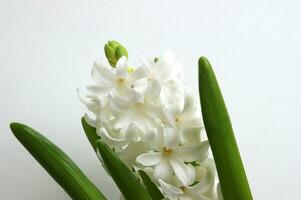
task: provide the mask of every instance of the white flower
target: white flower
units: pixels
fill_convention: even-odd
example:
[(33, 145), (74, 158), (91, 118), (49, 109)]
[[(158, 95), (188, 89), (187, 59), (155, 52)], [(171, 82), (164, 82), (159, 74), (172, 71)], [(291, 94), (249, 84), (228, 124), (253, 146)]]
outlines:
[(123, 56), (118, 61), (116, 65), (116, 69), (106, 67), (105, 61), (100, 61), (95, 63), (91, 73), (92, 78), (96, 83), (96, 85), (92, 85), (87, 87), (90, 93), (90, 97), (97, 96), (103, 97), (113, 92), (117, 93), (121, 95), (127, 95), (131, 88), (135, 87), (135, 81), (145, 77), (145, 72), (143, 68), (137, 68), (133, 73), (128, 73), (127, 57)]
[(156, 118), (161, 115), (161, 110), (160, 106), (156, 104), (156, 102), (160, 94), (161, 87), (157, 80), (152, 80), (148, 85), (146, 89), (143, 94), (134, 90), (128, 93), (127, 97), (116, 96), (111, 98), (111, 106), (112, 111), (117, 119), (115, 126), (116, 129), (120, 129), (128, 127), (132, 122), (136, 122), (141, 130), (146, 131), (156, 126)]
[(146, 59), (142, 58), (141, 59), (142, 64), (142, 68), (144, 68), (146, 72), (146, 76), (148, 80), (157, 80), (159, 81), (162, 88), (162, 92), (161, 97), (162, 101), (167, 102), (171, 102), (176, 100), (179, 99), (182, 91), (181, 83), (183, 78), (182, 68), (181, 64), (175, 61), (173, 54), (169, 51), (168, 51), (164, 53), (162, 57), (157, 60), (156, 62), (152, 60), (150, 61)]
[(170, 105), (172, 104), (168, 104), (163, 108), (163, 112), (165, 116), (166, 121), (172, 126), (176, 128), (179, 132), (179, 136), (181, 144), (190, 143), (197, 143), (201, 141), (200, 136), (201, 129), (203, 126), (203, 122), (201, 116), (201, 114), (196, 105), (195, 100), (190, 90), (186, 89), (184, 95), (184, 101), (182, 106), (176, 104)]
[(114, 149), (124, 162), (124, 163), (130, 167), (135, 164), (136, 157), (141, 154), (145, 152), (147, 147), (145, 142), (143, 141), (144, 137), (143, 133), (138, 127), (136, 122), (134, 122), (130, 124), (126, 130), (124, 129), (120, 131), (116, 131), (113, 127), (106, 125), (107, 129), (103, 127), (99, 129), (98, 134), (106, 144), (107, 144)]
[[(159, 184), (160, 184), (163, 191), (171, 200), (207, 200), (212, 200), (221, 199), (221, 198), (217, 196), (215, 189), (216, 182), (215, 173), (215, 167), (213, 161), (208, 159), (199, 165), (194, 167), (194, 169), (198, 175), (195, 176), (199, 176), (197, 181), (193, 185), (185, 186), (173, 181), (174, 182), (168, 183), (166, 182), (161, 179), (159, 179)], [(197, 173), (201, 173), (201, 175), (199, 174)], [(189, 167), (193, 168), (192, 166)]]
[(137, 162), (145, 166), (154, 166), (154, 176), (157, 178), (168, 179), (173, 171), (183, 185), (189, 185), (193, 183), (195, 178), (190, 176), (191, 172), (185, 163), (186, 162), (192, 162), (202, 160), (207, 157), (207, 152), (209, 147), (208, 142), (205, 142), (197, 144), (187, 145), (183, 145), (179, 146), (179, 142), (175, 128), (164, 127), (160, 127), (161, 131), (157, 133), (158, 138), (157, 142), (158, 146), (155, 148), (156, 152), (149, 152), (141, 155), (137, 157)]
[(192, 92), (182, 83), (183, 75), (182, 66), (177, 62), (172, 54), (168, 51), (156, 61), (142, 59), (142, 66), (130, 72), (126, 57), (121, 57), (116, 64), (116, 68), (112, 68), (104, 61), (95, 62), (91, 73), (94, 84), (87, 87), (87, 95), (79, 94), (80, 99), (87, 107), (90, 113), (85, 116), (87, 122), (96, 128), (98, 134), (104, 142), (110, 146), (129, 168), (141, 169), (147, 172), (157, 185), (165, 194), (167, 199), (176, 200), (212, 200), (217, 199), (216, 184), (216, 176), (214, 164), (208, 157), (209, 143), (201, 138), (201, 131), (204, 131), (200, 109), (200, 104), (196, 102)]
[(200, 114), (196, 108), (195, 104), (195, 100), (193, 96), (190, 91), (187, 88), (185, 91), (184, 102), (184, 104), (182, 108), (181, 107), (180, 109), (178, 105), (169, 105), (164, 107), (163, 111), (167, 120), (173, 127), (177, 127), (180, 131), (181, 130), (185, 128), (199, 128), (203, 126), (202, 119), (200, 115)]

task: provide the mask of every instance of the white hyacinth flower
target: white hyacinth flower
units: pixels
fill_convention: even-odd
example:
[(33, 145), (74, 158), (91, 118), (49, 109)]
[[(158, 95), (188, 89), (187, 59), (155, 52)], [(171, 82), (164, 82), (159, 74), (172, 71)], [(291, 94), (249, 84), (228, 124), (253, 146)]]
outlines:
[(87, 122), (96, 128), (98, 134), (104, 142), (110, 146), (120, 157), (127, 166), (132, 169), (141, 169), (148, 173), (151, 178), (165, 195), (166, 199), (177, 200), (206, 200), (221, 199), (217, 194), (216, 171), (213, 161), (208, 158), (209, 150), (209, 143), (201, 138), (201, 133), (204, 129), (199, 105), (196, 101), (192, 91), (182, 82), (183, 76), (182, 66), (175, 59), (171, 52), (167, 51), (164, 55), (156, 60), (142, 58), (141, 67), (129, 69), (127, 57), (123, 56), (116, 63), (116, 68), (111, 68), (107, 62), (101, 61), (95, 63), (91, 73), (94, 83), (86, 88), (88, 93), (84, 96), (79, 92), (80, 99), (87, 107), (89, 112), (86, 116)]
[(190, 171), (185, 162), (203, 161), (206, 158), (209, 146), (208, 142), (203, 142), (198, 144), (184, 145), (179, 146), (179, 139), (177, 135), (175, 128), (163, 127), (159, 129), (162, 129), (157, 134), (158, 138), (157, 141), (158, 146), (154, 150), (156, 151), (146, 153), (141, 155), (137, 157), (137, 162), (145, 166), (154, 166), (154, 176), (157, 178), (167, 179), (174, 173), (178, 178), (183, 185), (189, 185), (194, 182), (195, 178), (190, 176)]
[(107, 67), (106, 63), (102, 60), (95, 63), (91, 71), (91, 75), (96, 84), (88, 87), (89, 92), (90, 90), (91, 96), (106, 96), (111, 93), (116, 93), (122, 95), (127, 95), (130, 89), (134, 87), (134, 83), (138, 80), (145, 77), (146, 73), (143, 68), (136, 69), (133, 73), (128, 73), (128, 68), (126, 56), (122, 56), (118, 61), (115, 69)]
[(195, 170), (196, 176), (196, 180), (195, 184), (187, 186), (181, 184), (171, 180), (171, 183), (168, 183), (161, 179), (159, 179), (159, 183), (162, 189), (169, 199), (174, 200), (172, 199), (178, 200), (176, 199), (185, 200), (211, 200), (222, 199), (218, 196), (221, 194), (219, 190), (217, 195), (215, 185), (216, 184), (215, 169), (214, 163), (212, 159), (208, 159), (193, 168), (191, 165), (189, 167)]

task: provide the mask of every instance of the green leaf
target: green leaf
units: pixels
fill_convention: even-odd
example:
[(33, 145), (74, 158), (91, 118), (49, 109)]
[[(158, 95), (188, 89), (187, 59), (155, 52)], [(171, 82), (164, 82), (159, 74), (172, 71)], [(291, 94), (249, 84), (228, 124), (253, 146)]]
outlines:
[(82, 117), (81, 120), (84, 131), (88, 139), (94, 150), (95, 151), (96, 151), (97, 147), (96, 141), (101, 138), (97, 135), (96, 128), (89, 125), (86, 121), (84, 117)]
[(98, 150), (104, 163), (111, 175), (113, 179), (125, 198), (125, 199), (130, 200), (152, 200), (152, 199), (145, 189), (131, 171), (119, 158), (103, 141), (99, 140), (98, 139), (97, 144)]
[(237, 145), (228, 113), (224, 101), (223, 97), (211, 65), (206, 58), (202, 57), (199, 60), (199, 88), (200, 98), (204, 122), (208, 138), (214, 157), (217, 169), (224, 200), (252, 200), (252, 196)]
[(31, 154), (44, 168), (54, 179), (69, 195), (72, 199), (77, 200), (107, 200), (103, 195), (97, 188), (83, 173), (69, 157), (60, 149), (54, 144), (42, 135), (33, 129), (25, 125), (18, 123), (11, 123), (10, 127), (15, 136)]
[(146, 188), (152, 199), (153, 200), (161, 200), (165, 197), (164, 196), (158, 188), (151, 180), (149, 176), (142, 170), (140, 170), (138, 171), (143, 182), (145, 187), (146, 187)]

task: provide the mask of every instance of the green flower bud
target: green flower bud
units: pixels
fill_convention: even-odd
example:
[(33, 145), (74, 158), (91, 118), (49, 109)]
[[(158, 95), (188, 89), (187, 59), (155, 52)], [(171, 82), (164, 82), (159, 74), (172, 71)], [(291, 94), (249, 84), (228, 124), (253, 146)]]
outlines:
[(127, 70), (128, 73), (132, 73), (134, 70), (134, 68), (132, 67), (128, 67)]
[(122, 56), (126, 56), (128, 59), (128, 53), (126, 49), (119, 43), (116, 41), (108, 41), (104, 48), (105, 54), (109, 62), (112, 67), (115, 67), (117, 62)]

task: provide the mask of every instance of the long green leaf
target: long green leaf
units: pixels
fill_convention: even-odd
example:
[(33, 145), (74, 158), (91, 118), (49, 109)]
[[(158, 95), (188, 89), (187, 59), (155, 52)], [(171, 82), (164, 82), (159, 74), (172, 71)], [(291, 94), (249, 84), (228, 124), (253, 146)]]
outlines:
[(161, 200), (165, 197), (164, 196), (158, 188), (152, 181), (148, 175), (142, 170), (140, 170), (138, 171), (143, 182), (146, 188), (152, 199), (153, 200)]
[(54, 144), (42, 135), (33, 129), (25, 125), (18, 123), (11, 123), (10, 127), (15, 136), (31, 154), (44, 168), (54, 179), (69, 195), (72, 199), (77, 200), (107, 200), (103, 195), (97, 188), (83, 173), (69, 157), (60, 149)]
[(199, 91), (201, 104), (205, 127), (210, 145), (212, 150), (216, 165), (224, 200), (252, 200), (252, 196), (237, 145), (228, 113), (217, 81), (213, 70), (210, 64), (206, 58), (202, 57), (199, 60)]
[(95, 152), (97, 148), (97, 146), (96, 141), (101, 138), (97, 135), (96, 128), (89, 125), (86, 121), (84, 117), (82, 117), (81, 120), (84, 131), (90, 143), (94, 150)]
[(111, 175), (116, 184), (119, 188), (125, 198), (125, 199), (130, 200), (153, 200), (152, 199), (145, 189), (131, 171), (119, 158), (103, 141), (99, 140), (98, 139), (97, 144), (98, 150), (104, 163)]

